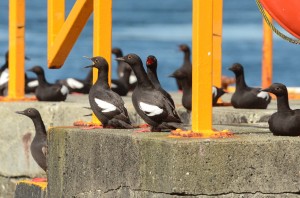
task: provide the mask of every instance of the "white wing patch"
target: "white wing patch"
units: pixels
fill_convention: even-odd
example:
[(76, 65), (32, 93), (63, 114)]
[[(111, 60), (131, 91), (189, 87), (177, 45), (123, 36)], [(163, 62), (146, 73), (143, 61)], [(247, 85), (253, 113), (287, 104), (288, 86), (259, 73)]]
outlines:
[(103, 109), (102, 112), (111, 112), (116, 110), (117, 108), (116, 106), (112, 104), (105, 101), (101, 100), (97, 98), (94, 98), (95, 101), (100, 108)]
[(129, 79), (129, 83), (132, 84), (136, 82), (137, 80), (136, 76), (131, 75)]
[(28, 88), (29, 87), (37, 87), (38, 85), (38, 80), (34, 80), (27, 83)]
[(65, 95), (69, 93), (69, 91), (67, 87), (63, 85), (62, 86), (60, 90), (63, 95)]
[(270, 96), (269, 96), (268, 92), (260, 91), (257, 95), (257, 97), (264, 98), (262, 99), (268, 100)]
[(142, 111), (146, 112), (146, 115), (151, 116), (155, 116), (160, 114), (163, 113), (163, 109), (159, 108), (158, 106), (147, 104), (143, 102), (139, 102), (139, 107)]
[(6, 69), (1, 73), (0, 80), (0, 85), (2, 85), (8, 82), (9, 78), (9, 73), (8, 69)]
[(66, 81), (69, 86), (73, 89), (80, 89), (84, 87), (84, 84), (80, 82), (75, 79), (71, 78), (67, 78)]
[(215, 98), (217, 95), (217, 88), (213, 86), (212, 88), (212, 92)]
[(111, 83), (111, 88), (117, 88), (117, 85), (113, 83)]

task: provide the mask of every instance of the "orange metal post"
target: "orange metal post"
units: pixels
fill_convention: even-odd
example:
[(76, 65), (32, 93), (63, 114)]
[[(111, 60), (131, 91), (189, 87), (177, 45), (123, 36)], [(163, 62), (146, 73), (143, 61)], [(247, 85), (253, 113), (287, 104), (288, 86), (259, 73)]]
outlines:
[(222, 23), (223, 15), (222, 17), (223, 11), (223, 0), (214, 0), (213, 3), (213, 85), (218, 86), (216, 87), (221, 87), (222, 65)]
[(25, 54), (24, 49), (25, 51), (25, 44), (24, 40), (25, 30), (25, 0), (10, 0), (9, 3), (9, 73), (8, 94), (8, 98), (13, 99), (20, 99), (24, 98), (24, 80), (25, 82), (24, 76)]
[[(101, 56), (105, 58), (109, 64), (109, 84), (111, 80), (111, 59), (112, 37), (112, 0), (94, 0), (94, 26), (93, 39), (94, 37), (93, 46), (93, 56)], [(94, 68), (93, 73), (93, 81), (94, 83), (97, 78), (97, 73)], [(93, 115), (92, 121), (99, 124), (99, 120)]]
[[(59, 32), (56, 36), (54, 42), (52, 46), (48, 46), (48, 67), (53, 69), (56, 68), (60, 68), (64, 63), (64, 62), (80, 34), (93, 10), (93, 0), (77, 0), (74, 5), (66, 20), (61, 28)], [(48, 32), (48, 34), (52, 34), (54, 32)], [(53, 36), (49, 35), (50, 39)], [(54, 20), (51, 17), (50, 20)]]
[(195, 132), (208, 133), (212, 133), (212, 68), (213, 46), (213, 4), (213, 0), (193, 0), (192, 27), (192, 50), (193, 54), (192, 59), (193, 70), (192, 75), (193, 80), (192, 95), (192, 130)]
[[(273, 41), (272, 34), (273, 34), (271, 29), (265, 21), (263, 18), (263, 38), (262, 57), (262, 87), (269, 87), (272, 83), (272, 67), (273, 61), (272, 63), (273, 55)], [(272, 21), (272, 19), (268, 13), (266, 12), (265, 12), (270, 21)]]
[(48, 47), (51, 47), (53, 44), (56, 37), (64, 23), (65, 19), (65, 0), (48, 0), (48, 6), (47, 4), (48, 14)]

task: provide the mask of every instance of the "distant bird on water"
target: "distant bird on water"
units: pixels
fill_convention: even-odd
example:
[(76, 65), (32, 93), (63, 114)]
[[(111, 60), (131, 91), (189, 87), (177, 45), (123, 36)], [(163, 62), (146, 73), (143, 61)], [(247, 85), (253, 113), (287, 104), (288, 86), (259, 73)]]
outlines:
[(136, 111), (145, 122), (151, 126), (151, 131), (155, 132), (159, 132), (163, 130), (172, 130), (177, 128), (184, 129), (182, 122), (177, 113), (171, 101), (157, 89), (154, 86), (149, 79), (145, 70), (143, 67), (143, 64), (139, 56), (135, 54), (129, 54), (123, 57), (117, 58), (117, 60), (123, 61), (129, 64), (134, 72), (137, 78), (137, 85), (133, 92), (132, 97), (132, 101)]
[(256, 109), (266, 109), (271, 100), (271, 99), (270, 95), (266, 92), (262, 91), (261, 90), (260, 88), (256, 88), (248, 87), (245, 81), (244, 72), (243, 66), (239, 63), (235, 63), (228, 69), (235, 73), (236, 81), (236, 89), (233, 95), (232, 94), (231, 102), (234, 108)]
[(170, 94), (162, 88), (157, 75), (157, 60), (155, 56), (151, 55), (150, 54), (147, 58), (146, 62), (147, 70), (147, 75), (150, 80), (151, 81), (155, 88), (162, 92), (162, 94), (166, 96), (171, 102), (175, 108), (175, 104)]
[(88, 94), (90, 89), (92, 85), (92, 68), (88, 73), (85, 79), (69, 78), (62, 80), (57, 80), (56, 83), (64, 85), (67, 87), (70, 93), (77, 93)]
[(91, 106), (92, 110), (96, 116), (101, 122), (104, 128), (105, 127), (123, 128), (128, 129), (133, 128), (130, 121), (127, 110), (124, 105), (124, 102), (120, 96), (116, 93), (111, 90), (108, 83), (108, 63), (103, 57), (97, 56), (98, 57), (89, 58), (93, 63), (93, 65), (86, 66), (86, 68), (90, 68), (90, 67), (98, 69), (98, 78), (94, 85), (91, 88), (89, 94), (89, 102)]
[[(185, 44), (181, 44), (180, 46), (179, 44), (179, 50), (183, 52), (184, 53), (183, 62), (181, 66), (181, 67), (176, 70), (170, 75), (175, 76), (176, 76), (176, 73), (182, 71), (187, 74), (189, 83), (191, 84), (192, 80), (192, 70), (191, 55), (190, 47), (189, 46)], [(176, 80), (177, 85), (179, 90), (182, 90), (182, 86), (180, 82), (181, 81)]]
[(47, 135), (45, 127), (40, 114), (39, 111), (34, 108), (29, 108), (23, 111), (18, 111), (15, 113), (21, 114), (27, 116), (32, 119), (33, 122), (35, 127), (35, 135), (32, 142), (30, 147), (32, 156), (33, 158), (40, 167), (46, 172), (47, 170), (47, 164), (46, 160), (48, 147), (47, 144)]
[(300, 109), (298, 109), (292, 110), (289, 105), (288, 97), (288, 93), (287, 89), (285, 85), (280, 83), (274, 83), (268, 88), (262, 90), (268, 92), (275, 94), (277, 98), (277, 112), (271, 115), (270, 119), (268, 121), (270, 131), (275, 135), (284, 136), (299, 136), (300, 134)]
[(34, 67), (28, 70), (36, 74), (38, 78), (38, 84), (39, 84), (35, 91), (35, 94), (38, 100), (41, 101), (65, 101), (69, 92), (67, 87), (63, 85), (57, 84), (51, 84), (47, 82), (43, 68), (39, 66), (34, 66)]
[[(134, 89), (137, 83), (137, 79), (134, 73), (132, 71), (131, 73), (131, 69), (127, 63), (120, 61), (117, 60), (118, 64), (117, 68), (117, 72), (119, 79), (121, 79), (125, 73), (126, 71), (127, 73), (128, 67), (130, 70), (130, 75), (128, 83), (128, 88), (130, 91)], [(121, 49), (117, 47), (116, 47), (112, 49), (112, 54), (113, 54), (117, 57), (115, 58), (122, 57), (123, 57), (123, 53)]]

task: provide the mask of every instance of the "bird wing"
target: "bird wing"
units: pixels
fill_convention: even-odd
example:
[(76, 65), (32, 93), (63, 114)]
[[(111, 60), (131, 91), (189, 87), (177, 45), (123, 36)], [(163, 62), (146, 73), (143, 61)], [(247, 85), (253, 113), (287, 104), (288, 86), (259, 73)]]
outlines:
[(84, 87), (84, 83), (79, 80), (72, 78), (67, 78), (66, 81), (67, 84), (70, 88), (75, 89), (80, 89)]

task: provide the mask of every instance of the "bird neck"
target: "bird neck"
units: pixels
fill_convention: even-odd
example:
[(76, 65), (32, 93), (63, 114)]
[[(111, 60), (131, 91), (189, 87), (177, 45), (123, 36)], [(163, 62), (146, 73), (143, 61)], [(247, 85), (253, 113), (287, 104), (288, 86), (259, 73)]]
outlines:
[(244, 74), (242, 73), (238, 74), (236, 74), (236, 89), (239, 89), (237, 90), (242, 89), (248, 87), (245, 81)]
[(39, 85), (47, 85), (48, 83), (45, 77), (44, 73), (40, 74), (38, 74), (37, 77), (38, 77), (38, 81)]
[(35, 127), (36, 132), (36, 136), (43, 136), (47, 135), (44, 123), (43, 122), (41, 116), (39, 116), (37, 117), (32, 119), (33, 122)]
[(107, 89), (109, 87), (108, 82), (108, 71), (106, 70), (101, 70), (103, 71), (98, 70), (98, 77), (96, 82), (94, 83), (97, 84), (101, 84), (102, 87), (106, 87)]
[(183, 94), (185, 95), (191, 93), (192, 89), (192, 85), (190, 84), (188, 79), (186, 78), (180, 80), (182, 86)]
[(1, 72), (2, 72), (6, 69), (8, 68), (8, 62), (7, 59), (3, 66), (1, 66), (0, 71)]
[(122, 78), (121, 76), (120, 78), (120, 82), (126, 86), (128, 89), (129, 85), (129, 81), (131, 73), (132, 72), (131, 69), (124, 69), (123, 74)]
[(147, 67), (147, 74), (149, 79), (150, 79), (154, 86), (156, 86), (160, 87), (160, 82), (159, 82), (156, 70), (156, 68), (151, 68)]
[(191, 63), (190, 56), (190, 51), (185, 51), (184, 54), (184, 63)]
[(144, 70), (143, 66), (141, 62), (140, 65), (136, 65), (132, 67), (133, 70), (137, 78), (137, 83), (138, 81), (137, 85), (140, 87), (153, 87), (154, 89), (154, 85), (151, 82), (146, 73), (145, 68)]
[(277, 108), (278, 112), (288, 111), (291, 110), (289, 104), (288, 98), (288, 94), (280, 96), (277, 96)]

